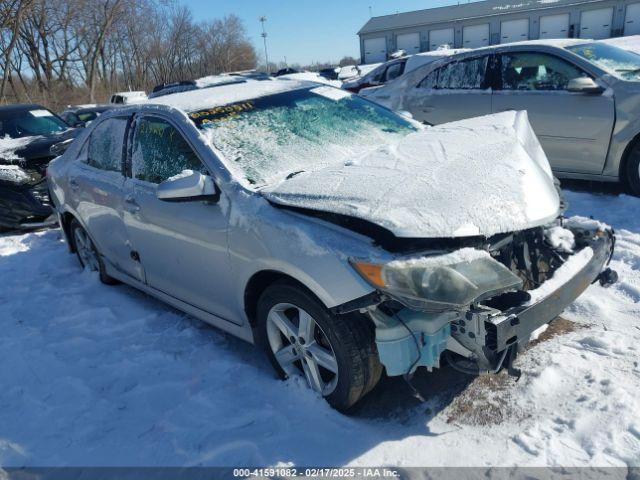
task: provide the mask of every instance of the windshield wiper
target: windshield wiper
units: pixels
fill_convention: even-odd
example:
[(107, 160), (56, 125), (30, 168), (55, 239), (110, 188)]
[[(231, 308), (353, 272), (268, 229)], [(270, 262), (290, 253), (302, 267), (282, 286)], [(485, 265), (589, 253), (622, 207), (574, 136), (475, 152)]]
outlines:
[(290, 179), (299, 174), (305, 172), (305, 170), (298, 170), (300, 171), (295, 171), (288, 174), (285, 178), (286, 180)]

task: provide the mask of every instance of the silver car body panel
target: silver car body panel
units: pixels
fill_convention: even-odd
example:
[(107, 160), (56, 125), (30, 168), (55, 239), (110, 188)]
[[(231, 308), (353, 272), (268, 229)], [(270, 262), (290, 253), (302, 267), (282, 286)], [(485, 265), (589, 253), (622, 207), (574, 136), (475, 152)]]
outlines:
[[(533, 127), (557, 176), (564, 178), (593, 179), (615, 181), (619, 179), (620, 167), (627, 147), (640, 134), (640, 83), (618, 79), (605, 70), (562, 47), (587, 43), (591, 40), (570, 39), (561, 40), (521, 42), (482, 48), (431, 63), (377, 89), (367, 92), (367, 98), (393, 110), (410, 112), (415, 119), (433, 124), (508, 110), (526, 110)], [(456, 90), (440, 91), (416, 88), (418, 84), (432, 71), (450, 62), (481, 56), (517, 52), (544, 53), (563, 59), (592, 76), (605, 92), (597, 95), (562, 91), (538, 91)]]

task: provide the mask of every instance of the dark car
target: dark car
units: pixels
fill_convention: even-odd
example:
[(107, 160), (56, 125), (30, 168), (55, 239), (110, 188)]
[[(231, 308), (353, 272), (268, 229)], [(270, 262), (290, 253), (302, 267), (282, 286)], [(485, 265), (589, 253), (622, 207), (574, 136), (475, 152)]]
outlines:
[(96, 119), (101, 114), (110, 109), (117, 108), (115, 105), (81, 105), (77, 106), (68, 106), (59, 116), (69, 125), (74, 127), (83, 128), (90, 122)]
[(26, 104), (0, 106), (0, 229), (32, 228), (56, 224), (56, 220), (52, 213), (46, 180), (46, 169), (49, 161), (62, 152), (65, 143), (69, 143), (75, 136), (77, 132), (58, 116), (40, 105)]
[(324, 78), (328, 80), (337, 80), (338, 78), (338, 69), (334, 67), (330, 67), (332, 68), (326, 68), (319, 71), (318, 72), (319, 75)]
[(299, 70), (289, 67), (285, 68), (283, 68), (272, 74), (272, 76), (277, 77), (285, 75), (300, 73)]

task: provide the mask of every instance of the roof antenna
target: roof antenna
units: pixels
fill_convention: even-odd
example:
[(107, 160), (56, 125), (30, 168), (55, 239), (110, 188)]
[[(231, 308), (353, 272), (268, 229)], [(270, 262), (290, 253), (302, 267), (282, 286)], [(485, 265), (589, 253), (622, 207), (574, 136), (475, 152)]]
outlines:
[(372, 8), (373, 7), (369, 6), (369, 13), (371, 19), (372, 16)]

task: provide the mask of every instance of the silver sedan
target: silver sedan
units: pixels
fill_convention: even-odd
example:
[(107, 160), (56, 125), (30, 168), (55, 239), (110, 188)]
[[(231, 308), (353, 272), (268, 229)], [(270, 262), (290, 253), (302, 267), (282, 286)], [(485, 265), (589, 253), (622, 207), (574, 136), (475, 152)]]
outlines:
[(579, 39), (529, 41), (489, 47), (447, 57), (422, 67), (382, 87), (362, 90), (362, 95), (392, 109), (408, 111), (418, 120), (433, 125), (508, 110), (526, 110), (532, 125), (548, 157), (555, 174), (560, 177), (625, 183), (633, 194), (640, 195), (640, 56), (605, 43)]
[(124, 282), (245, 340), (261, 345), (281, 378), (299, 374), (334, 407), (345, 411), (375, 387), (382, 374), (411, 376), (418, 367), (438, 368), (444, 355), (452, 365), (484, 373), (511, 366), (519, 347), (527, 343), (532, 331), (551, 320), (593, 281), (610, 284), (616, 275), (604, 269), (613, 247), (613, 232), (596, 223), (562, 223), (560, 198), (548, 163), (523, 112), (512, 112), (430, 129), (341, 89), (299, 81), (239, 79), (154, 98), (153, 102), (115, 110), (98, 117), (48, 169), (48, 179), (52, 198), (69, 246), (85, 268), (96, 271), (105, 284)]

